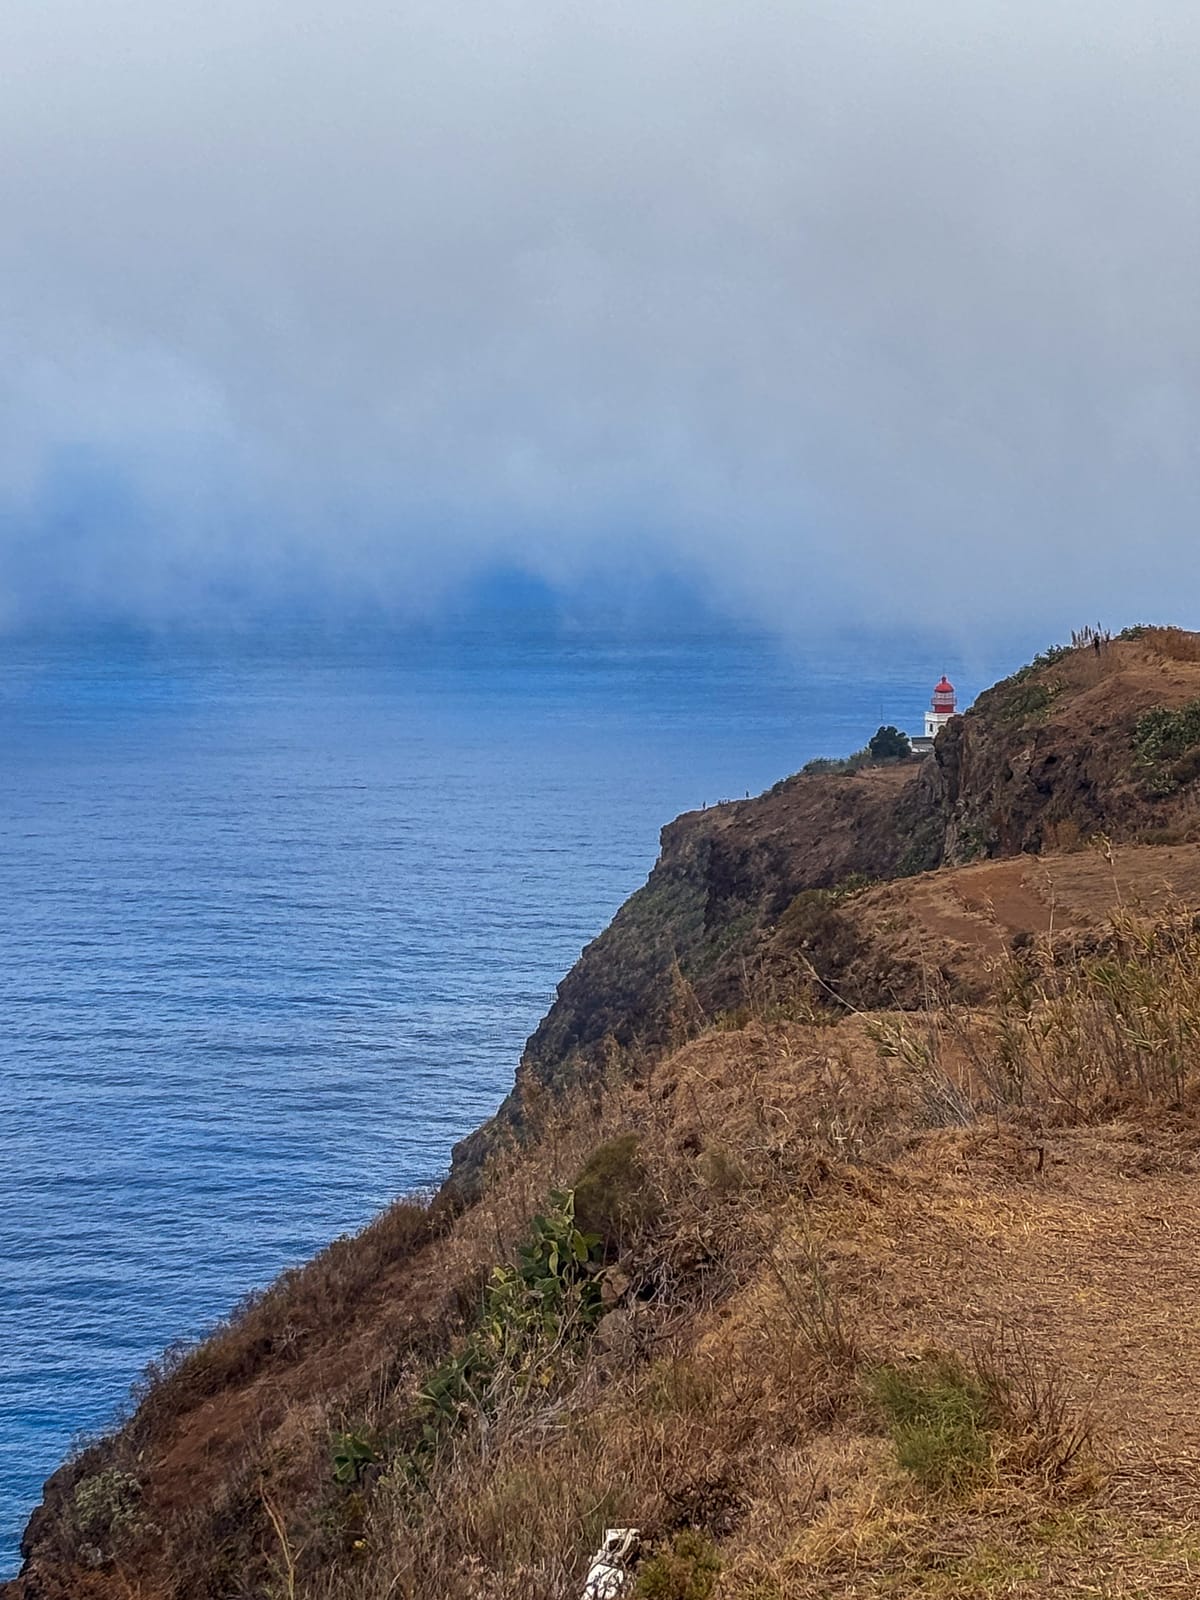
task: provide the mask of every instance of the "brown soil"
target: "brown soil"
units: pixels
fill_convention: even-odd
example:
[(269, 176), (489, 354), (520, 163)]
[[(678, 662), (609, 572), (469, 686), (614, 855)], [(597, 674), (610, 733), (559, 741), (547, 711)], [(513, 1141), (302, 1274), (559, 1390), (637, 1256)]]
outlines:
[[(1056, 1533), (1057, 1503), (995, 1497), (984, 1509), (924, 1507), (898, 1480), (877, 1433), (856, 1408), (773, 1456), (771, 1502), (755, 1503), (724, 1549), (731, 1595), (769, 1594), (793, 1600), (928, 1593), (944, 1597), (1089, 1595), (1090, 1573), (1102, 1566), (1109, 1600), (1189, 1594), (1200, 1461), (1194, 1330), (1200, 1322), (1200, 1121), (1192, 1114), (1146, 1116), (1117, 1126), (1050, 1131), (984, 1124), (952, 1129), (925, 1129), (921, 1074), (881, 1056), (871, 1031), (888, 1017), (849, 1017), (825, 1028), (785, 1023), (711, 1032), (659, 1062), (642, 1083), (626, 1087), (622, 1117), (652, 1137), (664, 1160), (711, 1162), (723, 1152), (826, 1150), (830, 1154), (769, 1225), (775, 1237), (788, 1238), (788, 1215), (804, 1210), (863, 1362), (904, 1362), (931, 1347), (969, 1354), (1003, 1330), (1016, 1331), (1029, 1355), (1061, 1375), (1074, 1410), (1094, 1421), (1099, 1476), (1071, 1509), (1071, 1535)], [(446, 1287), (492, 1254), (502, 1211), (470, 1212), (451, 1234), (379, 1278), (345, 1325), (312, 1343), (298, 1361), (269, 1360), (256, 1375), (162, 1421), (142, 1450), (148, 1511), (168, 1527), (198, 1506), (219, 1506), (249, 1449), (278, 1500), (310, 1490), (288, 1472), (328, 1422), (330, 1397), (376, 1384), (396, 1352), (445, 1315)], [(764, 1327), (786, 1328), (771, 1274), (758, 1274), (694, 1324), (694, 1350), (738, 1373)], [(40, 1562), (8, 1591), (14, 1599), (167, 1600), (181, 1575), (145, 1557), (132, 1592), (127, 1574), (83, 1574)], [(505, 1183), (512, 1217), (562, 1171), (572, 1171), (593, 1133), (569, 1130)], [(943, 1560), (972, 1562), (997, 1547), (1012, 1567), (1002, 1583), (928, 1589), (911, 1575)]]
[[(732, 1192), (755, 1162), (795, 1182), (786, 1194), (766, 1188), (733, 1229), (788, 1228), (808, 1206), (864, 1358), (901, 1361), (931, 1345), (964, 1353), (1005, 1326), (1064, 1377), (1076, 1407), (1093, 1406), (1104, 1480), (1081, 1498), (1069, 1538), (1032, 1491), (944, 1522), (906, 1497), (857, 1400), (793, 1449), (794, 1433), (763, 1436), (783, 1500), (761, 1499), (727, 1549), (729, 1593), (784, 1600), (841, 1595), (1135, 1596), (1196, 1594), (1200, 1430), (1194, 1336), (1200, 1314), (1200, 1126), (1192, 1112), (1142, 1114), (1125, 1124), (1044, 1132), (1035, 1116), (942, 1128), (918, 1060), (880, 1047), (881, 1030), (921, 1027), (911, 1016), (934, 993), (984, 1003), (1010, 950), (1035, 935), (1087, 942), (1117, 906), (1149, 916), (1200, 905), (1200, 844), (1133, 842), (1148, 835), (1187, 840), (1200, 822), (1194, 785), (1156, 800), (1131, 762), (1132, 730), (1143, 711), (1200, 697), (1200, 637), (1181, 634), (1074, 653), (1031, 677), (999, 685), (944, 734), (931, 760), (839, 777), (793, 778), (762, 797), (683, 817), (666, 829), (656, 872), (576, 965), (530, 1045), (500, 1128), (525, 1142), (485, 1173), (496, 1130), (466, 1152), (483, 1197), (450, 1223), (446, 1204), (434, 1229), (358, 1255), (369, 1267), (335, 1293), (318, 1270), (296, 1276), (259, 1320), (221, 1331), (184, 1373), (159, 1385), (121, 1441), (57, 1477), (31, 1530), (29, 1572), (2, 1591), (16, 1600), (151, 1600), (248, 1594), (277, 1553), (261, 1517), (263, 1495), (311, 1508), (328, 1489), (330, 1432), (370, 1405), (395, 1404), (446, 1350), (491, 1263), (506, 1257), (551, 1184), (572, 1180), (608, 1118), (652, 1141), (664, 1189), (691, 1186), (698, 1260), (726, 1194), (699, 1171), (726, 1172)], [(135, 1466), (160, 1541), (142, 1550), (136, 1572), (85, 1570), (62, 1535), (76, 1477), (113, 1458)], [(739, 1364), (778, 1286), (765, 1272), (740, 1281), (731, 1267), (727, 1297), (698, 1311), (686, 1338)], [(181, 1571), (174, 1550), (203, 1548), (238, 1567), (234, 1576)], [(989, 1539), (1000, 1549), (995, 1577), (977, 1577)], [(603, 1068), (615, 1058), (623, 1068), (602, 1093)], [(1123, 842), (1076, 849), (1097, 831)]]
[[(875, 1438), (849, 1419), (824, 1444), (791, 1464), (798, 1498), (807, 1474), (819, 1473), (815, 1508), (798, 1531), (753, 1524), (729, 1559), (734, 1573), (790, 1600), (886, 1595), (1073, 1597), (1191, 1596), (1196, 1593), (1195, 1559), (1200, 1547), (1200, 1408), (1197, 1404), (1196, 1328), (1200, 1317), (1200, 1267), (1194, 1245), (1200, 1223), (1200, 1130), (1194, 1119), (1070, 1132), (1036, 1140), (1004, 1130), (968, 1129), (922, 1136), (897, 1161), (839, 1192), (835, 1184), (811, 1207), (809, 1223), (820, 1230), (825, 1260), (865, 1359), (903, 1364), (934, 1348), (969, 1357), (1005, 1339), (1062, 1382), (1075, 1416), (1091, 1423), (1097, 1470), (1085, 1493), (1035, 1505), (1020, 1492), (990, 1492), (985, 1501), (935, 1508), (908, 1494)], [(772, 1292), (764, 1281), (715, 1337), (733, 1347), (747, 1342)]]
[(897, 1167), (871, 1206), (843, 1214), (855, 1237), (847, 1258), (881, 1286), (860, 1309), (871, 1337), (882, 1349), (903, 1350), (931, 1339), (927, 1310), (937, 1307), (936, 1339), (964, 1351), (1003, 1324), (1021, 1328), (1039, 1354), (1069, 1372), (1077, 1404), (1095, 1407), (1108, 1455), (1126, 1473), (1153, 1463), (1161, 1473), (1189, 1475), (1200, 1463), (1200, 1410), (1197, 1406), (1196, 1329), (1200, 1324), (1200, 1181), (1200, 1128), (1183, 1118), (1154, 1127), (1118, 1126), (1017, 1139), (1012, 1133), (971, 1130), (926, 1138)]
[(868, 890), (848, 901), (841, 912), (854, 929), (858, 953), (843, 977), (846, 996), (884, 1004), (919, 1004), (927, 983), (948, 979), (969, 998), (987, 993), (997, 964), (1023, 935), (1065, 936), (1099, 929), (1118, 906), (1151, 916), (1178, 907), (1200, 907), (1200, 845), (1091, 848), (1063, 855), (1026, 856), (945, 869)]

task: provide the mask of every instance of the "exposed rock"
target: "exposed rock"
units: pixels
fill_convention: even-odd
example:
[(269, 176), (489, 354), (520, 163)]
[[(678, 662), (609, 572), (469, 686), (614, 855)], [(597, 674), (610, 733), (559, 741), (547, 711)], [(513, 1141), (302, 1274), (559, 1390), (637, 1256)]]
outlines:
[(638, 1529), (606, 1529), (604, 1542), (592, 1562), (583, 1592), (583, 1600), (614, 1600), (628, 1590), (630, 1575), (630, 1564), (636, 1555), (639, 1543)]
[[(1146, 829), (1185, 831), (1194, 820), (1194, 782), (1163, 798), (1147, 793), (1133, 758), (1133, 737), (1138, 718), (1155, 705), (1178, 706), (1200, 695), (1200, 662), (1167, 654), (1153, 636), (1061, 653), (996, 685), (942, 730), (930, 758), (839, 775), (796, 775), (754, 799), (685, 814), (662, 830), (660, 856), (645, 886), (631, 897), (558, 986), (556, 1001), (527, 1044), (512, 1091), (495, 1119), (456, 1147), (453, 1173), (465, 1193), (496, 1142), (534, 1130), (541, 1098), (618, 1060), (626, 1071), (683, 1042), (723, 1013), (769, 1009), (778, 995), (793, 1005), (808, 981), (814, 1001), (865, 1006), (922, 1003), (931, 974), (926, 956), (903, 939), (892, 949), (877, 924), (855, 914), (862, 884), (906, 878), (940, 867), (1075, 848), (1101, 831), (1116, 841), (1135, 839)], [(952, 958), (932, 970), (933, 981), (954, 986), (961, 978)], [(965, 998), (978, 992), (978, 972), (971, 971), (961, 985)]]

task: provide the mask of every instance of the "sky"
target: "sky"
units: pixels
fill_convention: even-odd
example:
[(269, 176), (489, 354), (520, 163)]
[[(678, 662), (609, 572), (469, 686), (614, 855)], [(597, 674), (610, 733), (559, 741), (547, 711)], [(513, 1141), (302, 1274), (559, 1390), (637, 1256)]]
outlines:
[(484, 573), (514, 571), (565, 592), (675, 580), (718, 608), (782, 631), (885, 617), (974, 628), (1194, 618), (1200, 426), (1200, 11), (1189, 3), (1046, 0), (338, 0), (5, 0), (0, 23), (0, 626), (92, 613), (171, 620), (268, 604), (433, 608)]

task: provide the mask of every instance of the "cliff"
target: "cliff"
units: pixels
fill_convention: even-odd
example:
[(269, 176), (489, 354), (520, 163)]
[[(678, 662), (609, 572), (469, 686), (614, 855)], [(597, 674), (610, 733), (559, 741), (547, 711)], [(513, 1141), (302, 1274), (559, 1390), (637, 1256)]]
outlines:
[(324, 1600), (574, 1600), (606, 1524), (641, 1530), (627, 1595), (767, 1600), (843, 1595), (1086, 1594), (1100, 1572), (1108, 1595), (1192, 1593), (1196, 1408), (1190, 1344), (1200, 1302), (1193, 1238), (1200, 1150), (1195, 1038), (1200, 1027), (1199, 635), (1141, 629), (1104, 647), (1056, 651), (985, 693), (924, 762), (784, 781), (762, 797), (688, 815), (667, 826), (651, 877), (565, 978), (497, 1119), (457, 1151), (454, 1175), (437, 1199), (405, 1199), (147, 1375), (127, 1422), (56, 1472), (25, 1537), (26, 1566), (6, 1600), (189, 1600), (282, 1595)]
[[(1156, 707), (1176, 710), (1200, 696), (1200, 664), (1192, 635), (1162, 628), (1094, 647), (1052, 652), (983, 694), (973, 708), (945, 728), (930, 759), (838, 775), (794, 776), (757, 798), (682, 816), (663, 830), (660, 857), (644, 888), (635, 893), (559, 986), (555, 1003), (527, 1044), (514, 1089), (494, 1121), (456, 1149), (454, 1174), (464, 1184), (503, 1139), (524, 1129), (544, 1095), (619, 1060), (625, 1069), (748, 1005), (836, 1003), (862, 1007), (919, 1003), (931, 975), (930, 957), (879, 935), (879, 921), (854, 905), (864, 886), (982, 860), (1068, 851), (1101, 832), (1116, 842), (1189, 839), (1200, 824), (1193, 784), (1157, 781), (1136, 747), (1139, 722)], [(966, 996), (981, 992), (980, 966), (952, 949), (931, 970)]]

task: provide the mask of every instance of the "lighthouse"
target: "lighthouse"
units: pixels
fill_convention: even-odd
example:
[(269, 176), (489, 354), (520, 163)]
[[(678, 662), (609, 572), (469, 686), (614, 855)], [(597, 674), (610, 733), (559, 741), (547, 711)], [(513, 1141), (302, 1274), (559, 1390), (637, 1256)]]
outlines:
[(934, 688), (930, 708), (925, 711), (924, 726), (925, 738), (932, 741), (949, 720), (956, 715), (956, 699), (954, 687), (944, 675)]

